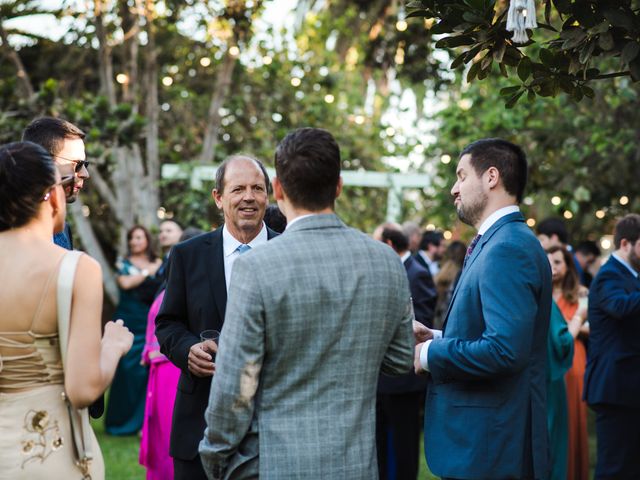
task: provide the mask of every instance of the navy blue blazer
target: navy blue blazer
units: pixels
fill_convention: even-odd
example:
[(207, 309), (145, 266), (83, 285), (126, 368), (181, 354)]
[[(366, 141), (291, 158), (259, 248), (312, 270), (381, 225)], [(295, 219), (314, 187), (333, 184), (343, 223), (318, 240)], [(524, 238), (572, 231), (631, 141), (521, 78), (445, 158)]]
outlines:
[(551, 272), (547, 256), (519, 212), (501, 217), (481, 238), (467, 262), (454, 292), (446, 319), (443, 338), (434, 340), (428, 350), (428, 361), (431, 374), (427, 392), (425, 416), (425, 446), (427, 461), (432, 472), (438, 476), (471, 479), (533, 478), (542, 479), (548, 477), (548, 460), (546, 402), (546, 348), (552, 295)]
[[(417, 261), (415, 257), (409, 256), (404, 263), (408, 278), (414, 312), (415, 319), (421, 323), (431, 328), (433, 324), (434, 311), (437, 298), (437, 294), (433, 280), (430, 272)], [(426, 387), (426, 377), (417, 375), (412, 371), (404, 375), (392, 376), (384, 374), (380, 374), (378, 386), (378, 393), (383, 394), (394, 394), (416, 392), (423, 392)]]
[(640, 408), (640, 281), (619, 261), (612, 256), (601, 268), (592, 283), (590, 288), (588, 318), (590, 326), (590, 337), (584, 388), (584, 398), (591, 405), (604, 404), (619, 405)]

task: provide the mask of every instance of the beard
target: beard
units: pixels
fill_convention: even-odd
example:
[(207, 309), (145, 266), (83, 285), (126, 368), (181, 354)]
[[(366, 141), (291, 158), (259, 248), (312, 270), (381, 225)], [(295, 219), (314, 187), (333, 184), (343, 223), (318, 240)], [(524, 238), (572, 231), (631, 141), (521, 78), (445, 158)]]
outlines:
[(475, 226), (482, 216), (488, 202), (488, 196), (482, 192), (478, 192), (478, 196), (474, 202), (467, 204), (463, 204), (461, 200), (457, 209), (457, 214), (460, 220), (464, 223), (471, 226)]

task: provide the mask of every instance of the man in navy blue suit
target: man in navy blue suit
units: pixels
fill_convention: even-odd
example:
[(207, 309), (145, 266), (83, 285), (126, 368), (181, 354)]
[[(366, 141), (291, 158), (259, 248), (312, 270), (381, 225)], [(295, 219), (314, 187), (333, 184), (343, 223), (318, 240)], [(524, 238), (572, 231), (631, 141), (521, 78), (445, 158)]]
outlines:
[(522, 199), (527, 177), (526, 154), (517, 146), (501, 139), (484, 139), (471, 144), (463, 150), (456, 171), (457, 179), (451, 191), (459, 218), (479, 231), (472, 241), (441, 332), (414, 324), (417, 340), (415, 362), (417, 371), (430, 372), (425, 409), (425, 447), (427, 461), (432, 472), (440, 477), (462, 479), (546, 479), (548, 475), (545, 368), (546, 362), (546, 345), (551, 303), (551, 274), (548, 260), (537, 239), (526, 225), (518, 207)]
[(640, 270), (640, 215), (631, 214), (622, 218), (615, 227), (614, 240), (615, 251), (593, 280), (590, 291), (588, 317), (590, 325), (590, 344), (585, 375), (584, 398), (596, 414), (597, 458), (595, 479), (640, 479), (640, 281), (638, 277)]

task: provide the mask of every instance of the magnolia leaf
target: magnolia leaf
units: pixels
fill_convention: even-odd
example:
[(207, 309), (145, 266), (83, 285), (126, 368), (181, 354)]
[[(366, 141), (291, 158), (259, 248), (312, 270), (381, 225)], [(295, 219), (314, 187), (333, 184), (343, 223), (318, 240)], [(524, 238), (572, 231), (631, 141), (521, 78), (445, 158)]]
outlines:
[(605, 51), (608, 51), (614, 48), (614, 40), (612, 35), (608, 32), (601, 34), (598, 39), (598, 44), (601, 49)]
[(524, 94), (525, 90), (524, 89), (513, 95), (505, 104), (505, 108), (509, 109), (513, 108), (521, 96)]
[(518, 65), (517, 71), (518, 75), (522, 82), (524, 82), (528, 79), (531, 74), (532, 70), (532, 62), (528, 57), (524, 57)]
[(634, 41), (631, 41), (626, 44), (622, 50), (621, 57), (624, 63), (628, 64), (635, 59), (640, 51), (640, 44)]

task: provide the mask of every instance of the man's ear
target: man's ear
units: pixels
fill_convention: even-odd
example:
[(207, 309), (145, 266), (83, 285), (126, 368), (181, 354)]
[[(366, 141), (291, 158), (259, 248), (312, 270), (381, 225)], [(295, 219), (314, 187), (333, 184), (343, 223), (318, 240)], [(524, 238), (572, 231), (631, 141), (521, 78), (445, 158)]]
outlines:
[(284, 193), (281, 182), (279, 181), (278, 177), (274, 177), (272, 181), (273, 190), (274, 194), (274, 197), (276, 201), (280, 201), (284, 200)]
[(219, 192), (214, 188), (211, 193), (211, 196), (214, 201), (216, 205), (219, 209), (222, 209), (221, 194), (221, 192)]
[(336, 189), (336, 193), (335, 198), (338, 198), (340, 195), (342, 191), (343, 187), (343, 180), (341, 176), (340, 175), (339, 180)]
[(485, 178), (487, 178), (489, 188), (493, 189), (494, 188), (498, 185), (500, 178), (500, 173), (499, 171), (496, 167), (492, 166), (490, 167), (489, 167), (485, 173)]
[(64, 193), (64, 189), (61, 189), (63, 193), (62, 195), (59, 195), (59, 191), (57, 187), (55, 187), (51, 190), (48, 201), (52, 208), (52, 215), (54, 218), (61, 206), (60, 203), (62, 201), (66, 202), (66, 198)]

